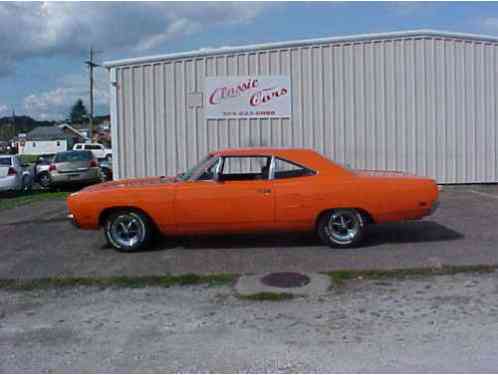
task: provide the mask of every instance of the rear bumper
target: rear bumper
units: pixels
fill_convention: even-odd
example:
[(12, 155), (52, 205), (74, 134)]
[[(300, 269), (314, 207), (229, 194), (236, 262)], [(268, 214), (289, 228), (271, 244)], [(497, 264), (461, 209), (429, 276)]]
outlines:
[(440, 206), (440, 202), (439, 201), (435, 201), (432, 206), (428, 214), (426, 215), (429, 216), (435, 213), (439, 207)]
[(75, 184), (94, 183), (101, 182), (101, 176), (99, 167), (85, 171), (81, 172), (67, 173), (50, 173), (51, 181), (52, 185)]
[(23, 189), (22, 188), (22, 179), (17, 176), (7, 176), (5, 177), (0, 177), (0, 191), (19, 190)]

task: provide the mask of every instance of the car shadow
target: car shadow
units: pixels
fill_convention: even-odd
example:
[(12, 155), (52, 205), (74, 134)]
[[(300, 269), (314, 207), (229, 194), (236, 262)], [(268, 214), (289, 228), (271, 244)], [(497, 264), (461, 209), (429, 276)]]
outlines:
[[(159, 237), (148, 251), (153, 251), (180, 248), (188, 250), (203, 249), (232, 249), (265, 248), (320, 247), (324, 246), (320, 241), (317, 236), (312, 233), (264, 233), (266, 234), (197, 236), (173, 238)], [(365, 242), (359, 247), (372, 247), (386, 244), (449, 241), (461, 239), (464, 235), (435, 222), (429, 221), (412, 221), (406, 222), (374, 225), (369, 228)]]
[(374, 225), (369, 228), (368, 235), (363, 246), (373, 246), (391, 243), (413, 243), (426, 242), (449, 241), (465, 238), (463, 234), (433, 221), (411, 221), (407, 222), (402, 222)]

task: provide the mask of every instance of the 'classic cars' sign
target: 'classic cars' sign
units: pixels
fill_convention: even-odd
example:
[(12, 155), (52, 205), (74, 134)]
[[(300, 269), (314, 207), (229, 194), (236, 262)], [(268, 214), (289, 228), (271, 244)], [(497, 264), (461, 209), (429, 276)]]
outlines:
[(290, 117), (291, 113), (291, 103), (290, 80), (288, 76), (231, 76), (227, 77), (206, 77), (205, 105), (206, 115), (206, 119), (245, 118), (267, 118)]

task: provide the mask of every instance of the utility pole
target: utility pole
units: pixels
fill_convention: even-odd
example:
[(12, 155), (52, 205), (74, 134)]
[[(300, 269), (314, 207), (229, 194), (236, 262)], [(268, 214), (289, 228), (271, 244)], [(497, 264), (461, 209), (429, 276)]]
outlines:
[(94, 71), (93, 73), (94, 68), (101, 66), (96, 64), (94, 60), (96, 52), (92, 47), (90, 49), (89, 60), (84, 62), (89, 68), (89, 73), (90, 95), (89, 93), (90, 99), (90, 104), (89, 125), (90, 137), (93, 141), (94, 131), (95, 133), (93, 120), (94, 114)]

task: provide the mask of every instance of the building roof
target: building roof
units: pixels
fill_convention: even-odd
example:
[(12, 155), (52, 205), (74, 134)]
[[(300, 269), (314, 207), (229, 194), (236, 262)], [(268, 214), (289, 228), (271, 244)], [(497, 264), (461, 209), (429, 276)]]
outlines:
[(72, 132), (76, 135), (84, 139), (88, 139), (84, 133), (81, 132), (87, 130), (85, 129), (80, 129), (78, 130), (68, 124), (64, 123), (57, 126), (61, 129), (67, 129)]
[(26, 140), (40, 140), (38, 141), (47, 140), (63, 140), (67, 138), (67, 136), (59, 127), (55, 126), (41, 126), (33, 129), (33, 130), (26, 134)]
[(464, 40), (470, 40), (494, 43), (498, 43), (498, 37), (494, 36), (434, 30), (430, 29), (421, 29), (417, 30), (401, 31), (380, 33), (362, 34), (344, 36), (320, 38), (301, 40), (270, 43), (241, 46), (214, 48), (205, 48), (193, 51), (125, 59), (104, 62), (104, 67), (109, 68), (131, 65), (152, 63), (160, 61), (184, 58), (191, 58), (216, 55), (225, 54), (242, 53), (257, 50), (263, 50), (279, 48), (287, 48), (315, 44), (342, 43), (349, 43), (365, 41), (374, 41), (378, 40), (425, 37), (437, 37)]

